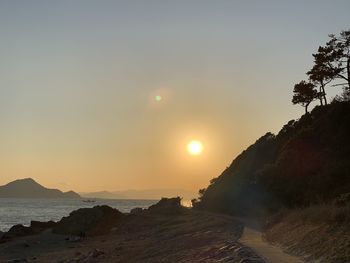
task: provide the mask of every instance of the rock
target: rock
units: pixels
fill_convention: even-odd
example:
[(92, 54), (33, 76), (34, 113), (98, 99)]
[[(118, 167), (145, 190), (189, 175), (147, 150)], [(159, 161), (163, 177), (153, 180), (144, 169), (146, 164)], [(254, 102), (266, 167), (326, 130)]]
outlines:
[(91, 253), (91, 257), (95, 258), (100, 256), (106, 253), (98, 249), (93, 249), (95, 250)]
[(176, 214), (180, 214), (184, 212), (186, 208), (184, 208), (181, 204), (181, 199), (180, 197), (176, 197), (174, 198), (163, 198), (157, 203), (153, 205), (148, 208), (148, 211), (152, 213), (162, 214), (169, 215)]
[(30, 227), (31, 226), (32, 228), (45, 229), (52, 228), (57, 224), (53, 221), (44, 222), (36, 221), (31, 221)]
[(1, 238), (1, 243), (5, 242), (12, 239), (12, 238), (24, 236), (32, 235), (36, 233), (32, 228), (23, 226), (22, 224), (17, 224), (10, 228), (8, 232), (4, 233)]
[(78, 236), (71, 236), (73, 237), (69, 237), (65, 238), (66, 241), (71, 242), (77, 242), (81, 241), (81, 238)]
[(53, 233), (62, 234), (80, 236), (83, 234), (87, 236), (90, 236), (106, 234), (110, 232), (112, 228), (116, 226), (120, 220), (124, 215), (119, 211), (108, 206), (104, 205), (102, 206), (96, 206), (92, 208), (82, 208), (74, 211), (70, 213), (69, 217), (64, 217), (57, 223), (53, 229)]
[(346, 194), (342, 194), (335, 199), (334, 202), (337, 206), (345, 206), (346, 204), (350, 204), (350, 193), (344, 193)]
[(28, 227), (24, 226), (20, 224), (15, 225), (9, 229), (9, 231), (5, 233), (0, 234), (0, 243), (6, 242), (7, 241), (13, 238), (18, 237), (32, 235), (38, 234), (39, 233), (46, 229), (53, 227), (56, 223), (52, 221), (47, 222), (31, 221), (31, 225)]
[(139, 214), (143, 212), (145, 210), (142, 208), (137, 207), (132, 209), (131, 208), (130, 214)]

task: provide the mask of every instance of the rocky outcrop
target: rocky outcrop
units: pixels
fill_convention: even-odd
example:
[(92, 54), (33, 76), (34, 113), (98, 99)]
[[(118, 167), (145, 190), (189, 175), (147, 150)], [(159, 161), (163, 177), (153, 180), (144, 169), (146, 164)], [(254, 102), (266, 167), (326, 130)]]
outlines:
[(69, 216), (63, 218), (57, 223), (52, 221), (46, 222), (32, 221), (29, 227), (21, 225), (15, 225), (8, 232), (1, 234), (0, 232), (0, 242), (5, 242), (14, 238), (18, 237), (38, 234), (44, 230), (48, 229), (52, 229), (53, 233), (60, 234), (78, 236), (82, 237), (89, 236), (93, 236), (107, 234), (121, 222), (121, 219), (125, 217), (127, 220), (135, 216), (149, 215), (157, 217), (159, 215), (181, 215), (186, 209), (181, 204), (181, 200), (180, 196), (175, 198), (162, 198), (157, 204), (153, 205), (147, 209), (139, 208), (135, 208), (130, 211), (130, 215), (124, 214), (117, 210), (105, 205), (100, 206), (96, 206), (92, 208), (82, 208), (71, 212)]
[(10, 240), (17, 237), (33, 235), (37, 234), (47, 229), (54, 227), (56, 223), (52, 221), (44, 222), (35, 221), (31, 221), (31, 225), (28, 227), (24, 226), (21, 224), (14, 225), (14, 226), (10, 228), (8, 232), (2, 234), (2, 236), (0, 233), (0, 243), (2, 243)]
[(152, 213), (163, 214), (167, 215), (176, 214), (182, 213), (186, 208), (181, 205), (181, 199), (180, 197), (176, 197), (174, 198), (163, 198), (157, 203), (149, 207), (147, 211), (148, 211)]
[(56, 225), (53, 229), (53, 232), (59, 234), (64, 234), (80, 236), (90, 236), (106, 234), (110, 232), (112, 228), (116, 226), (124, 215), (119, 211), (108, 206), (105, 205), (101, 206), (96, 206), (92, 208), (82, 208), (74, 211), (70, 213), (69, 217), (63, 217)]
[(31, 221), (30, 227), (34, 229), (40, 230), (41, 228), (41, 230), (45, 229), (52, 228), (56, 225), (56, 222), (52, 221), (45, 222), (35, 221)]
[(141, 213), (145, 211), (143, 208), (136, 207), (136, 208), (131, 209), (130, 214), (136, 215)]

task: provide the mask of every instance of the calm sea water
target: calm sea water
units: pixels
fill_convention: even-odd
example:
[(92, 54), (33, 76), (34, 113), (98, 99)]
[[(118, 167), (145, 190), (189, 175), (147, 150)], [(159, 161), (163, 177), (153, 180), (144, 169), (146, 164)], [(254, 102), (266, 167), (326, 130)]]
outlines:
[(44, 221), (52, 220), (56, 221), (60, 220), (63, 216), (67, 216), (72, 211), (80, 208), (91, 207), (98, 205), (108, 205), (122, 212), (129, 212), (132, 208), (139, 207), (146, 208), (158, 201), (156, 200), (144, 200), (100, 199), (96, 199), (96, 201), (92, 203), (87, 203), (80, 199), (27, 199), (5, 198), (0, 198), (0, 231), (7, 231), (12, 225), (18, 224), (29, 225), (31, 220)]

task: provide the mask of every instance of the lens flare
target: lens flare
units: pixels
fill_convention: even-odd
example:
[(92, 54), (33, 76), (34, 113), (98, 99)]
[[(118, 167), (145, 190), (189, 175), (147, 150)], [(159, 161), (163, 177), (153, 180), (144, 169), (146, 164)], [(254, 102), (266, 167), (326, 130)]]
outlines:
[(160, 102), (162, 100), (162, 96), (160, 95), (156, 95), (154, 98), (156, 102)]

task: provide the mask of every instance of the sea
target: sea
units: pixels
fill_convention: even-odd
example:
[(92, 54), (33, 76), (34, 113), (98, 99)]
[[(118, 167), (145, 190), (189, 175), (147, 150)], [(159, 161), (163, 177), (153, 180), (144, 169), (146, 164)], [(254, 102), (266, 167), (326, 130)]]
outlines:
[(122, 212), (130, 212), (131, 209), (137, 207), (146, 208), (157, 202), (159, 200), (137, 200), (115, 199), (95, 199), (91, 202), (85, 202), (88, 200), (80, 199), (29, 199), (7, 198), (0, 198), (0, 231), (8, 231), (13, 225), (20, 224), (27, 226), (29, 226), (31, 220), (40, 221), (50, 221), (48, 220), (59, 221), (63, 216), (68, 216), (70, 212), (80, 208), (87, 208), (99, 205), (107, 205), (117, 209)]

